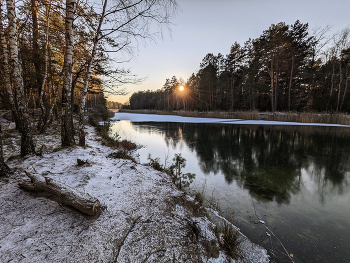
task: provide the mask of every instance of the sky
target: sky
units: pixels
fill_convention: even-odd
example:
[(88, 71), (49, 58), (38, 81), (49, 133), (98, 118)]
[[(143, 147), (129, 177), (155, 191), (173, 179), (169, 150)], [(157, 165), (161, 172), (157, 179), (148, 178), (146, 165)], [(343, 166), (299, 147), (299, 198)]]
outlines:
[(129, 94), (122, 96), (108, 96), (108, 100), (124, 103), (128, 101), (133, 92), (144, 90), (156, 90), (162, 88), (167, 78), (174, 76), (187, 80), (192, 73), (196, 73), (203, 58), (209, 53), (227, 55), (232, 44), (237, 41), (241, 45), (250, 38), (256, 39), (272, 24), (283, 22), (287, 24), (292, 24), (298, 19), (303, 23), (309, 23), (310, 30), (320, 27), (332, 26), (329, 36), (350, 25), (349, 11), (350, 7), (350, 1), (346, 0), (177, 0), (179, 7), (178, 13), (172, 20), (171, 31), (163, 30), (163, 38), (156, 41), (139, 45), (131, 60), (123, 64), (123, 67), (129, 69), (140, 78), (147, 78), (139, 85), (125, 85), (116, 90), (123, 88)]

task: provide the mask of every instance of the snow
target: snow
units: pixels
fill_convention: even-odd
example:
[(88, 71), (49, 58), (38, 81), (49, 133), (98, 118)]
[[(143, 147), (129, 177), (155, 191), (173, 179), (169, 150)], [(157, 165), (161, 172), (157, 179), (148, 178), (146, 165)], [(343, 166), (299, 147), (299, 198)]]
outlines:
[(190, 117), (186, 117), (174, 115), (166, 115), (146, 114), (126, 113), (120, 112), (116, 112), (113, 120), (128, 120), (134, 122), (167, 122), (190, 123), (214, 123), (227, 124), (258, 125), (283, 125), (306, 126), (317, 126), (340, 127), (350, 127), (345, 125), (336, 124), (316, 123), (285, 122), (274, 121), (254, 120), (230, 119), (210, 118)]
[(239, 240), (240, 242), (239, 247), (243, 254), (243, 259), (240, 259), (235, 262), (243, 263), (244, 262), (265, 263), (269, 262), (269, 257), (266, 250), (258, 245), (251, 242), (244, 234), (240, 232), (240, 229), (231, 223), (226, 219), (224, 217), (220, 216), (218, 212), (212, 209), (208, 208), (207, 207), (207, 211), (212, 219), (213, 222), (217, 225), (221, 225), (225, 222), (226, 224), (230, 224), (237, 232), (239, 236)]
[[(184, 204), (194, 200), (177, 189), (168, 175), (157, 171), (148, 166), (134, 163), (129, 160), (107, 158), (113, 150), (101, 144), (92, 127), (87, 127), (87, 147), (79, 147), (59, 148), (59, 136), (52, 134), (45, 139), (43, 135), (37, 140), (39, 149), (45, 140), (47, 151), (43, 155), (7, 160), (7, 164), (17, 172), (10, 177), (0, 179), (0, 262), (174, 262), (197, 262), (201, 260), (205, 262), (269, 262), (266, 250), (252, 243), (246, 238), (246, 245), (242, 247), (245, 253), (245, 258), (237, 261), (230, 260), (221, 250), (216, 257), (207, 256), (205, 245), (215, 239), (214, 224), (204, 217), (194, 217), (193, 212)], [(57, 203), (53, 197), (40, 193), (23, 190), (18, 187), (18, 181), (28, 179), (23, 172), (24, 169), (47, 176), (99, 199), (103, 209), (98, 216), (86, 216), (73, 208)], [(14, 143), (4, 144), (4, 151), (7, 157), (11, 155), (9, 151), (14, 147)], [(194, 234), (192, 227), (194, 223), (199, 230), (198, 241)], [(77, 158), (87, 160), (87, 164), (81, 166), (77, 165)]]

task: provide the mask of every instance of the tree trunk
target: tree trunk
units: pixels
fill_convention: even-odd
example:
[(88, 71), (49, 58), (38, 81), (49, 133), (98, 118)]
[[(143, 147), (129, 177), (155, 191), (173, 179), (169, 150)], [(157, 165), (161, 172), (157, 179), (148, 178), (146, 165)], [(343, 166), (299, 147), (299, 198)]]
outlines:
[(348, 72), (349, 72), (348, 67), (349, 67), (347, 64), (346, 69), (346, 76), (345, 87), (343, 96), (342, 101), (340, 107), (340, 112), (341, 110), (343, 105), (347, 90), (348, 86), (349, 75)]
[(292, 110), (291, 109), (291, 92), (292, 80), (293, 76), (294, 62), (294, 57), (293, 55), (292, 62), (292, 66), (291, 71), (289, 84), (288, 91), (288, 111)]
[(275, 102), (274, 108), (276, 112), (277, 110), (277, 105), (278, 107), (277, 103), (278, 97), (277, 99), (278, 94), (279, 78), (279, 57), (277, 57), (276, 69), (275, 80), (275, 97), (274, 104)]
[(274, 106), (274, 79), (273, 64), (273, 59), (271, 59), (271, 69), (269, 73), (271, 81), (271, 111), (273, 112), (275, 111)]
[(339, 73), (340, 81), (339, 79), (338, 91), (337, 106), (336, 110), (338, 113), (339, 109), (340, 97), (341, 92), (342, 78), (342, 67), (341, 62), (342, 64), (342, 60), (340, 57), (339, 64)]
[(33, 140), (31, 129), (31, 124), (29, 119), (28, 110), (25, 97), (24, 86), (22, 74), (22, 67), (19, 61), (18, 39), (17, 35), (16, 18), (14, 0), (6, 0), (7, 5), (8, 17), (9, 46), (10, 48), (10, 66), (12, 67), (13, 79), (13, 85), (15, 89), (18, 109), (19, 130), (21, 134), (21, 156), (35, 153), (35, 146)]
[(331, 85), (330, 96), (329, 100), (327, 104), (326, 112), (328, 111), (328, 107), (331, 101), (332, 97), (332, 95), (334, 83), (335, 67), (335, 63), (333, 58), (333, 63), (331, 79)]
[(39, 95), (41, 93), (42, 83), (43, 82), (42, 69), (41, 64), (42, 64), (40, 51), (39, 44), (39, 35), (38, 14), (38, 0), (31, 0), (31, 5), (32, 25), (32, 30), (33, 34), (32, 41), (32, 45), (33, 51), (32, 56), (33, 62), (35, 69), (35, 74), (37, 89), (39, 91)]
[(15, 103), (15, 99), (13, 93), (11, 83), (10, 68), (8, 58), (8, 52), (7, 43), (5, 37), (4, 30), (2, 22), (3, 21), (2, 12), (2, 1), (0, 1), (0, 28), (1, 48), (3, 55), (3, 65), (4, 79), (4, 83), (7, 93), (8, 93), (9, 101), (12, 113), (14, 119), (16, 124), (16, 128), (19, 128), (18, 123), (18, 115)]
[(11, 171), (11, 170), (6, 164), (4, 161), (3, 155), (2, 144), (2, 133), (1, 124), (0, 127), (0, 177), (8, 175)]
[(91, 55), (87, 69), (86, 77), (84, 85), (84, 88), (82, 96), (79, 107), (79, 129), (78, 127), (79, 133), (79, 145), (81, 146), (85, 146), (85, 142), (84, 121), (84, 110), (86, 103), (86, 99), (91, 71), (93, 61), (95, 56), (98, 43), (100, 39), (100, 32), (103, 21), (105, 14), (107, 4), (107, 0), (105, 0), (104, 3), (98, 26), (94, 40), (93, 47)]
[(80, 192), (75, 189), (68, 186), (60, 182), (54, 180), (48, 177), (44, 177), (41, 175), (34, 173), (33, 174), (25, 171), (26, 175), (31, 179), (31, 182), (27, 181), (21, 181), (20, 186), (28, 190), (35, 191), (42, 191), (53, 195), (59, 198), (62, 203), (69, 205), (88, 215), (93, 215), (97, 214), (99, 210), (100, 204), (99, 200), (93, 197), (88, 194)]
[(53, 110), (56, 105), (57, 99), (59, 94), (61, 79), (63, 77), (60, 77), (55, 93), (52, 101), (50, 106), (45, 115), (44, 117), (43, 115), (42, 125), (40, 129), (40, 133), (44, 133), (45, 132), (52, 117)]
[(63, 77), (62, 100), (62, 107), (61, 140), (62, 146), (71, 146), (75, 144), (74, 135), (74, 128), (71, 121), (72, 117), (72, 110), (70, 101), (71, 95), (72, 76), (73, 58), (74, 47), (73, 44), (73, 25), (75, 4), (75, 0), (66, 0), (66, 6), (65, 29), (66, 29), (65, 36), (66, 45), (65, 48), (64, 60)]
[(50, 11), (51, 5), (51, 1), (49, 1), (48, 10), (47, 8), (46, 25), (46, 33), (45, 37), (44, 54), (45, 63), (44, 66), (44, 74), (40, 91), (39, 98), (39, 104), (41, 109), (42, 115), (38, 123), (38, 130), (40, 131), (43, 124), (43, 120), (45, 115), (46, 115), (46, 109), (44, 103), (43, 97), (44, 97), (46, 82), (47, 82), (48, 68), (48, 45), (49, 29)]

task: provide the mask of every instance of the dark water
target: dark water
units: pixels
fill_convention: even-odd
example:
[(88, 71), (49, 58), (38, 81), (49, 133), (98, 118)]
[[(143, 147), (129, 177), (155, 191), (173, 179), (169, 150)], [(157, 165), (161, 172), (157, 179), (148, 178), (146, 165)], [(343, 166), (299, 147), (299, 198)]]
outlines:
[[(222, 211), (227, 215), (234, 215), (234, 222), (252, 241), (265, 247), (270, 252), (271, 262), (291, 262), (290, 258), (295, 262), (350, 262), (350, 132), (348, 128), (330, 127), (290, 126), (271, 126), (171, 123), (138, 122), (121, 121), (113, 124), (113, 131), (123, 137), (146, 146), (139, 150), (141, 163), (146, 163), (148, 154), (161, 159), (161, 164), (168, 164), (172, 162), (172, 158), (175, 153), (181, 153), (188, 162), (184, 172), (196, 173), (196, 178), (190, 188), (205, 189), (206, 198), (214, 197), (219, 203)], [(261, 225), (260, 220), (266, 223)]]

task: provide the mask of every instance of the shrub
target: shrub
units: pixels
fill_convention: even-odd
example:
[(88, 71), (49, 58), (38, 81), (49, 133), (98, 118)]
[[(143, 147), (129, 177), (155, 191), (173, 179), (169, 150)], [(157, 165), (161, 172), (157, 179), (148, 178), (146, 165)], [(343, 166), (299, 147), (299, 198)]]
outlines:
[(106, 157), (117, 159), (117, 158), (120, 159), (127, 159), (133, 161), (135, 163), (137, 163), (135, 159), (131, 156), (129, 154), (126, 150), (120, 150), (113, 152)]
[(114, 135), (110, 136), (110, 123), (106, 123), (103, 125), (98, 125), (97, 124), (96, 129), (98, 133), (102, 138), (103, 140), (103, 144), (112, 147), (119, 147), (120, 143), (119, 142), (119, 136), (116, 132)]
[(233, 229), (233, 227), (231, 224), (224, 222), (223, 226), (222, 227), (218, 229), (217, 233), (221, 233), (221, 236), (218, 237), (219, 242), (222, 249), (226, 252), (228, 256), (232, 257), (233, 259), (237, 259), (242, 258), (242, 252), (240, 248), (239, 249), (239, 245), (241, 242), (239, 240), (239, 234), (237, 230)]
[(129, 151), (133, 150), (137, 148), (137, 145), (134, 143), (127, 140), (123, 140), (120, 142), (120, 146), (125, 149)]
[(111, 118), (115, 116), (115, 112), (110, 110), (108, 110), (108, 117)]
[(203, 195), (204, 194), (202, 194), (198, 192), (196, 193), (195, 193), (194, 197), (196, 202), (197, 200), (201, 206), (202, 205), (203, 205), (205, 199)]
[(94, 117), (90, 115), (88, 118), (88, 122), (91, 126), (96, 127), (98, 126), (98, 123)]
[(160, 163), (159, 162), (160, 159), (158, 158), (154, 158), (156, 159), (151, 158), (151, 156), (149, 153), (148, 158), (149, 162), (148, 164), (156, 170), (160, 171), (164, 171), (164, 169)]
[(97, 112), (103, 121), (109, 120), (108, 119), (109, 117), (109, 113), (107, 108), (106, 105), (103, 105), (101, 104), (97, 106)]
[(184, 187), (189, 187), (189, 186), (193, 181), (196, 175), (192, 173), (189, 173), (183, 174), (181, 170), (183, 168), (186, 166), (186, 159), (181, 156), (181, 154), (175, 154), (175, 156), (173, 159), (174, 162), (170, 167), (171, 174), (173, 175), (173, 179), (175, 184), (180, 190)]

